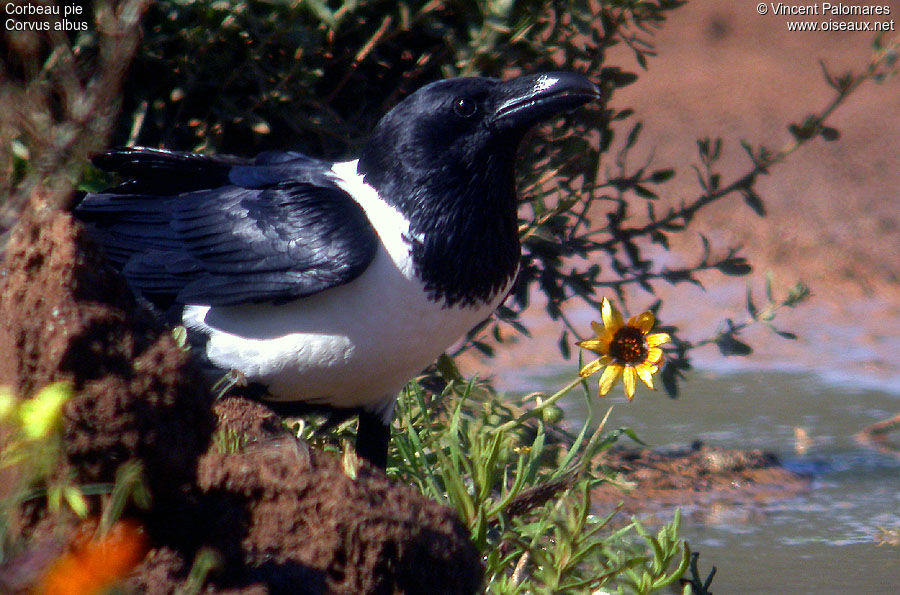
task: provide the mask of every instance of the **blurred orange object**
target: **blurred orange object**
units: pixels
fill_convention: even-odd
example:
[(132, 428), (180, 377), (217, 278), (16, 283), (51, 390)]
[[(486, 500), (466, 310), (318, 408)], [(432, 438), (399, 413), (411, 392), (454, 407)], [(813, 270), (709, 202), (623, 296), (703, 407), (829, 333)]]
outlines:
[[(81, 538), (77, 539), (72, 549), (52, 563), (34, 590), (33, 595), (95, 595), (103, 592), (127, 576), (148, 552), (147, 538), (137, 521), (125, 520), (116, 523), (105, 537), (98, 539), (91, 539), (91, 531), (83, 530)], [(85, 524), (93, 529), (97, 523)]]

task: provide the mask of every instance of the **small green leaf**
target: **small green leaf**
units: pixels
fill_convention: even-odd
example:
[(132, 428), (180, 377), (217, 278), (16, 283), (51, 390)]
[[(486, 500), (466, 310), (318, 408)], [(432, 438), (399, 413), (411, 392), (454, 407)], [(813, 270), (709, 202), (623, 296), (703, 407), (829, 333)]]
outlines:
[(748, 312), (753, 319), (757, 319), (758, 315), (758, 310), (753, 301), (751, 289), (748, 282), (746, 293), (746, 304)]
[(482, 341), (474, 340), (471, 343), (473, 347), (483, 354), (488, 357), (494, 357), (494, 349)]
[(758, 216), (763, 217), (766, 215), (766, 210), (762, 199), (750, 188), (746, 188), (741, 191), (744, 201)]
[(86, 519), (89, 513), (89, 508), (86, 500), (80, 489), (76, 486), (65, 486), (62, 491), (63, 497), (68, 505), (77, 516), (82, 519)]
[(810, 139), (818, 132), (820, 124), (819, 120), (815, 115), (810, 115), (805, 118), (801, 124), (793, 124), (789, 125), (788, 129), (791, 133), (798, 141), (802, 141)]
[(188, 334), (185, 326), (179, 325), (172, 328), (171, 331), (173, 337), (176, 343), (180, 348), (185, 349), (189, 349), (189, 345), (187, 343), (188, 338)]
[(451, 381), (466, 382), (452, 357), (443, 352), (438, 358), (436, 362), (436, 366), (442, 377), (447, 381)]
[(343, 450), (341, 459), (342, 469), (345, 475), (352, 480), (355, 481), (358, 476), (358, 471), (361, 465), (361, 463), (355, 449), (346, 443), (343, 446)]
[(667, 236), (663, 233), (658, 231), (653, 230), (650, 234), (651, 241), (662, 246), (668, 250), (669, 248), (669, 244)]
[(633, 188), (634, 191), (637, 195), (647, 199), (658, 199), (658, 195), (647, 188), (639, 184), (635, 184)]
[(835, 141), (840, 138), (840, 134), (838, 130), (832, 127), (822, 127), (820, 134), (824, 140), (829, 141)]
[(793, 340), (797, 340), (798, 336), (791, 332), (783, 331), (773, 328), (772, 330), (777, 334), (782, 337), (786, 339)]
[(665, 182), (674, 177), (675, 173), (675, 169), (665, 169), (661, 170), (657, 170), (652, 173), (650, 179), (654, 183), (659, 184)]
[(743, 257), (734, 257), (723, 260), (715, 266), (721, 272), (730, 276), (741, 276), (749, 274), (752, 270), (752, 266)]
[(331, 29), (335, 28), (336, 24), (335, 15), (322, 0), (303, 0), (304, 4), (309, 7), (310, 11)]
[(677, 383), (678, 379), (677, 368), (667, 363), (663, 368), (661, 374), (661, 378), (664, 389), (669, 397), (672, 399), (676, 399), (679, 394), (678, 384)]
[(726, 356), (746, 356), (752, 354), (752, 348), (748, 345), (740, 341), (731, 333), (728, 333), (723, 335), (716, 340), (716, 345), (718, 346), (721, 353)]
[(708, 137), (701, 139), (697, 139), (696, 142), (698, 148), (698, 152), (702, 159), (706, 160), (708, 158), (710, 149), (710, 139)]
[(634, 145), (638, 138), (643, 126), (642, 122), (637, 122), (632, 128), (626, 140), (625, 147), (626, 149), (631, 147)]
[(558, 345), (560, 352), (566, 360), (571, 357), (571, 350), (570, 339), (568, 330), (563, 330), (560, 337)]

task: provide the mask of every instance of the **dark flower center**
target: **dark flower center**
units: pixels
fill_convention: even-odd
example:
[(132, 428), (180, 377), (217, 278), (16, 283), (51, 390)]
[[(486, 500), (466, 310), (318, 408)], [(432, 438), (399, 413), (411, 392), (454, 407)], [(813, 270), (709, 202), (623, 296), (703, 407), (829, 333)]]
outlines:
[(625, 365), (634, 365), (642, 363), (646, 360), (648, 353), (644, 334), (640, 329), (628, 326), (625, 326), (617, 331), (611, 340), (609, 352), (610, 356), (618, 363)]

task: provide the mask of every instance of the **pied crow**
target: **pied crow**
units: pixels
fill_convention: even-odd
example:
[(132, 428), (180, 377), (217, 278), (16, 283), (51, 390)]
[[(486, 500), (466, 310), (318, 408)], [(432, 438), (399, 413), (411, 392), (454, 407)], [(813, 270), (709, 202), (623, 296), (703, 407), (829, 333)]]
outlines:
[(294, 152), (267, 152), (250, 159), (143, 148), (118, 149), (96, 156), (93, 163), (125, 180), (118, 186), (85, 196), (75, 210), (136, 293), (164, 311), (174, 312), (195, 340), (200, 338), (205, 359), (222, 372), (234, 370), (265, 390), (266, 400), (317, 405), (360, 413), (356, 447), (359, 455), (384, 468), (395, 397), (403, 385), (502, 303), (516, 278), (520, 256), (514, 165), (518, 142), (533, 125), (599, 97), (598, 87), (580, 75), (553, 72), (510, 79), (456, 78), (431, 83), (407, 97), (379, 121), (357, 160), (331, 163)]

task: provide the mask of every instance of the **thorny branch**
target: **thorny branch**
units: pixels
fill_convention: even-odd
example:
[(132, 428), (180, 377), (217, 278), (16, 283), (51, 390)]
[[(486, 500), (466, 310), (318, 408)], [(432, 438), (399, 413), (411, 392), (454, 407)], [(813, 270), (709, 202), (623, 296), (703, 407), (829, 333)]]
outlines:
[[(120, 88), (140, 38), (140, 18), (151, 0), (103, 0), (94, 5), (93, 24), (95, 31), (77, 36), (54, 30), (60, 16), (49, 16), (49, 31), (8, 31), (5, 42), (8, 56), (0, 66), (0, 115), (0, 195), (7, 197), (0, 207), (0, 228), (7, 229), (16, 219), (23, 208), (67, 208), (72, 197), (72, 190), (89, 155), (100, 150), (106, 145), (117, 114)], [(16, 150), (26, 154), (31, 168), (20, 181), (14, 173)]]

